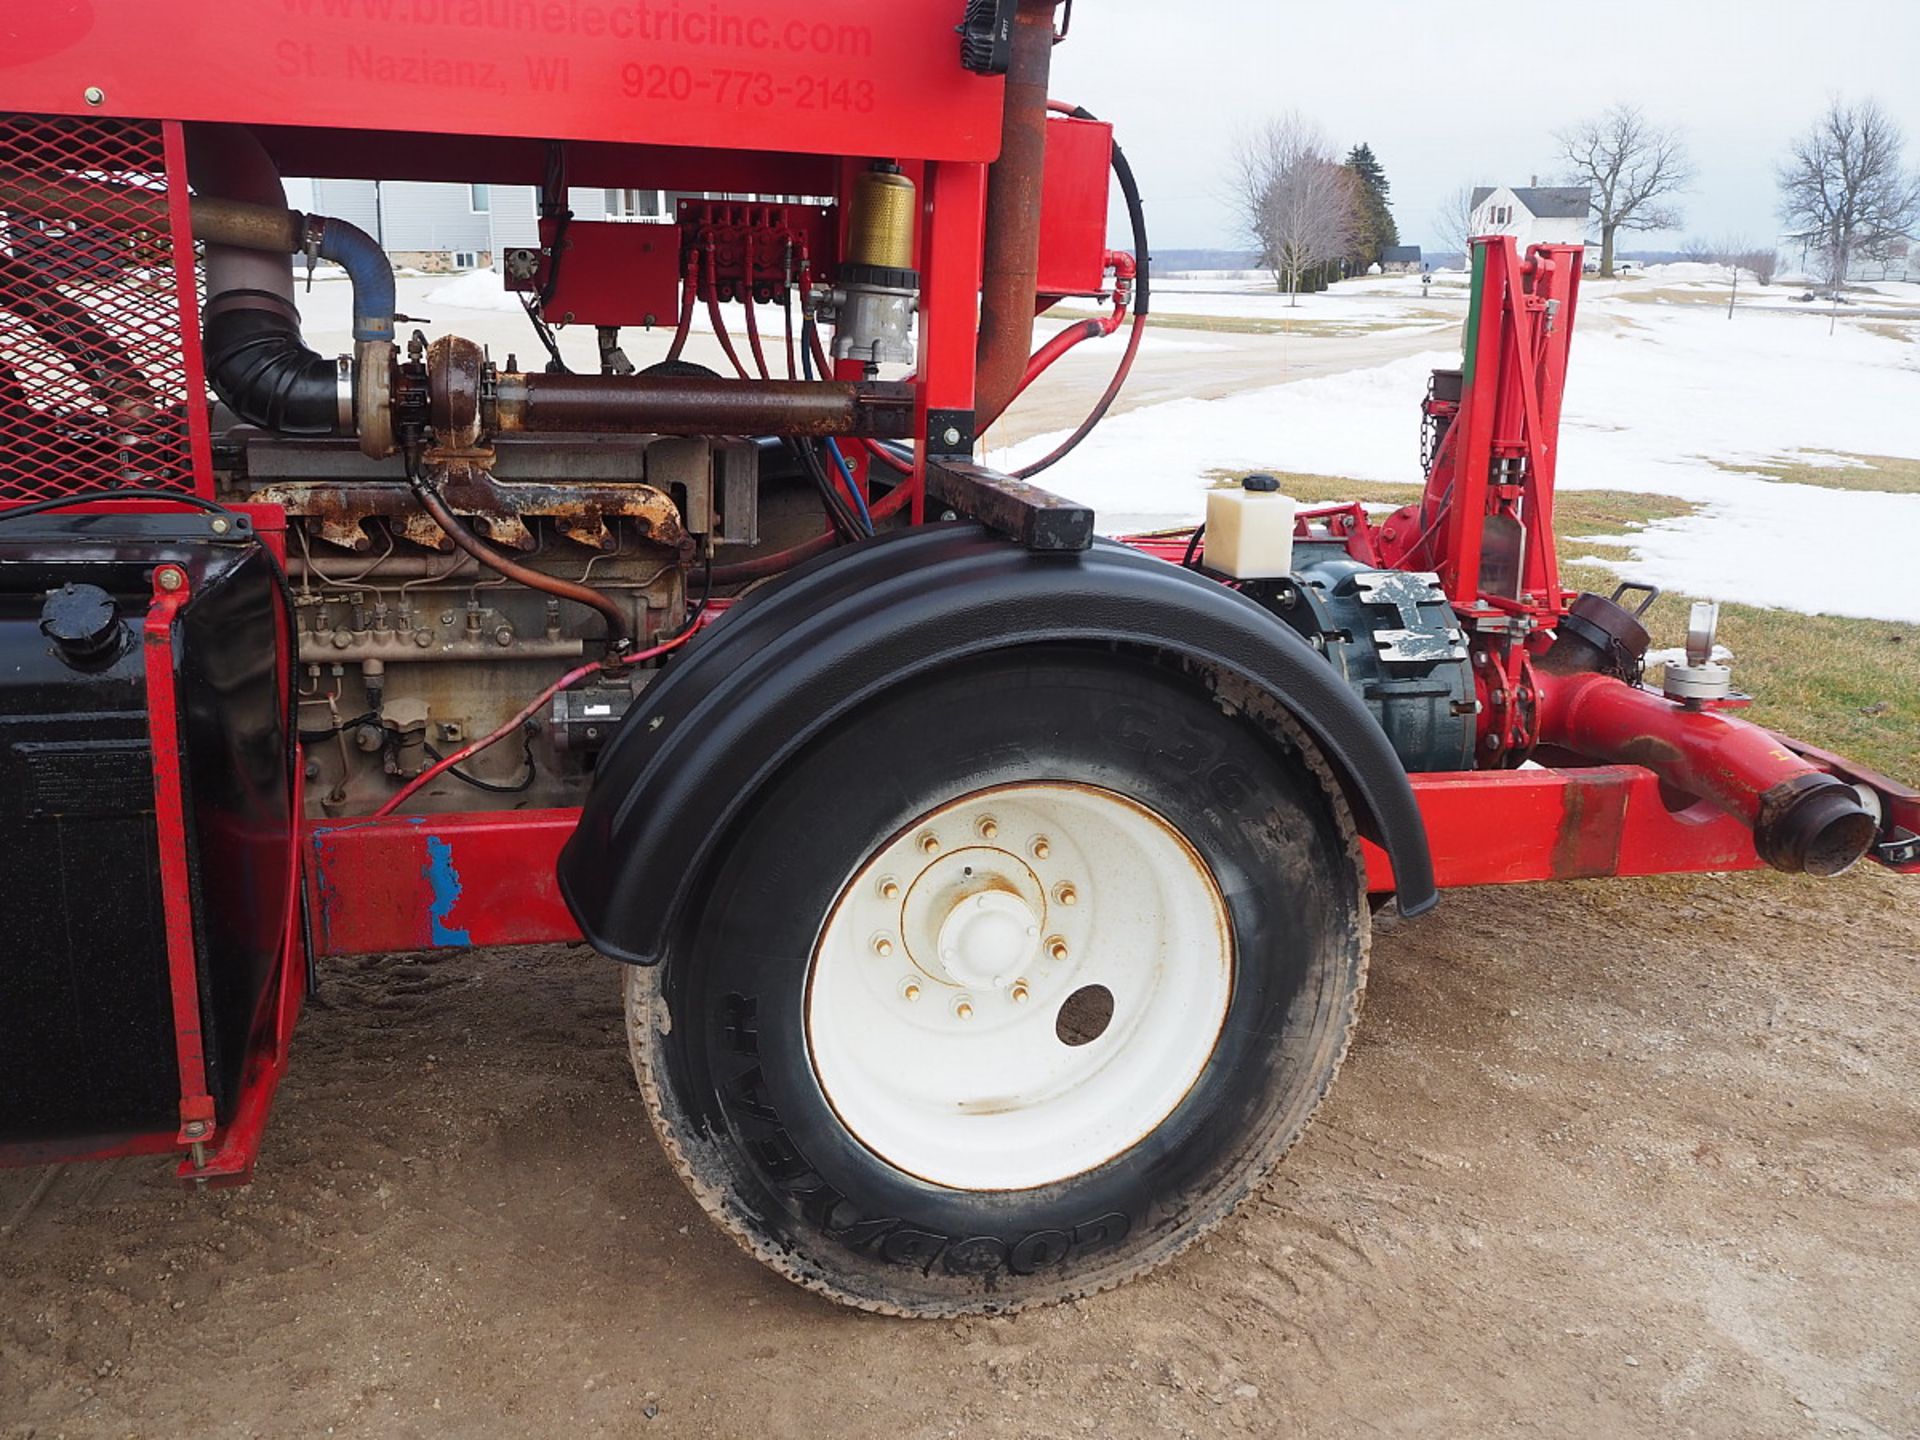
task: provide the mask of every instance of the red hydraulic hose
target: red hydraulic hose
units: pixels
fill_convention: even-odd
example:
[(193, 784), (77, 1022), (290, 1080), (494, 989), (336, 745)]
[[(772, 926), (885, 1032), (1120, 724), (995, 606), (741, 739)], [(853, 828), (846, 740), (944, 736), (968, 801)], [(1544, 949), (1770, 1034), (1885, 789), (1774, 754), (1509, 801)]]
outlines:
[(745, 323), (751, 351), (762, 380), (772, 379), (763, 349), (756, 318), (756, 305), (753, 287), (753, 274), (751, 250), (751, 239), (745, 248), (743, 305), (745, 309)]
[(439, 493), (421, 476), (413, 481), (414, 494), (435, 524), (461, 549), (483, 565), (518, 583), (592, 608), (604, 616), (608, 643), (617, 647), (632, 642), (630, 619), (617, 601), (602, 591), (525, 567), (480, 540), (453, 512)]
[(719, 308), (717, 284), (713, 252), (710, 246), (706, 253), (708, 292), (706, 296), (706, 306), (716, 337), (728, 359), (741, 379), (746, 380), (751, 378), (736, 351)]
[[(611, 668), (606, 661), (594, 661), (577, 667), (546, 688), (508, 722), (486, 736), (470, 743), (424, 770), (373, 813), (375, 819), (389, 816), (416, 793), (444, 773), (510, 735), (535, 716), (552, 697), (593, 674)], [(698, 630), (691, 628), (681, 634), (626, 659), (623, 665), (660, 657), (686, 643)]]
[(691, 323), (698, 287), (698, 252), (692, 252), (689, 256), (683, 281), (682, 301), (675, 333), (666, 356), (667, 363), (676, 362), (680, 359), (689, 336)]

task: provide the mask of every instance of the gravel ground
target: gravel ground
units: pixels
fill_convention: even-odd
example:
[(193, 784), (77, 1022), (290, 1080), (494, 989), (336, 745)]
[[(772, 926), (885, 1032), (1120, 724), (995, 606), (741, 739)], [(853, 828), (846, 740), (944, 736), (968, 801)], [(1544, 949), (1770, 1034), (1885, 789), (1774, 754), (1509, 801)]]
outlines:
[(436, 954), (330, 964), (251, 1189), (183, 1194), (154, 1160), (0, 1175), (0, 1436), (561, 1435), (876, 1437), (1259, 1434), (1913, 1436), (1920, 1418), (1920, 887), (1869, 869), (1823, 885), (1762, 875), (1455, 893), (1431, 916), (1381, 934), (1357, 1046), (1310, 1134), (1258, 1199), (1199, 1251), (1118, 1293), (1009, 1319), (920, 1324), (846, 1313), (761, 1269), (707, 1223), (657, 1151), (627, 1067), (613, 967), (581, 948)]

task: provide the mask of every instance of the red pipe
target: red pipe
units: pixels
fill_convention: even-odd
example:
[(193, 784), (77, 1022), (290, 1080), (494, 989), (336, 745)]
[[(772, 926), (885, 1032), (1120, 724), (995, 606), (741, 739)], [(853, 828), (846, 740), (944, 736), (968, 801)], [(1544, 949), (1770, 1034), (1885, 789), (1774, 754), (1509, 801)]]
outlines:
[(1826, 876), (1839, 873), (1863, 855), (1875, 838), (1877, 825), (1850, 786), (1800, 759), (1765, 730), (1715, 711), (1687, 709), (1656, 694), (1601, 674), (1557, 675), (1536, 670), (1540, 743), (1601, 761), (1638, 764), (1656, 773), (1671, 788), (1708, 801), (1751, 827), (1759, 856), (1775, 869)]

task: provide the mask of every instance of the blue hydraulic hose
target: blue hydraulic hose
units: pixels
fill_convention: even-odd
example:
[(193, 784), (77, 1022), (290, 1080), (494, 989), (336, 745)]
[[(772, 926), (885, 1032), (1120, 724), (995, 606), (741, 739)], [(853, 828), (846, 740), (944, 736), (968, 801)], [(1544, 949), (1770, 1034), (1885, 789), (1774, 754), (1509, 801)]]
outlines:
[(858, 508), (864, 527), (869, 535), (874, 534), (874, 526), (867, 500), (848, 463), (834, 439), (828, 438), (825, 443), (828, 451), (838, 468), (842, 477)]

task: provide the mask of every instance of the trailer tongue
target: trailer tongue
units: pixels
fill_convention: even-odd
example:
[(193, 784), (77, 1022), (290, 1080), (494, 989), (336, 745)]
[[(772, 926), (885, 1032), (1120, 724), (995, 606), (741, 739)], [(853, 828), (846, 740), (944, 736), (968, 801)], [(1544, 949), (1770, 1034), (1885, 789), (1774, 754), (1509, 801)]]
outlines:
[[(1703, 608), (1681, 663), (1650, 689), (1639, 614), (1561, 583), (1552, 522), (1558, 427), (1582, 267), (1579, 248), (1478, 239), (1463, 358), (1423, 398), (1428, 478), (1421, 501), (1382, 519), (1355, 505), (1297, 510), (1264, 479), (1220, 500), (1210, 532), (1098, 540), (1091, 510), (1034, 482), (1105, 415), (1138, 349), (1152, 285), (1142, 200), (1109, 125), (1046, 94), (1058, 9), (1050, 0), (745, 0), (717, 6), (202, 3), (188, 26), (126, 0), (22, 14), (0, 82), (0, 858), (9, 953), (0, 970), (0, 1161), (169, 1153), (197, 1184), (249, 1178), (304, 995), (338, 955), (583, 939), (623, 964), (630, 1048), (650, 1116), (697, 1197), (744, 1246), (790, 1278), (855, 1306), (916, 1316), (1002, 1310), (1115, 1285), (1191, 1245), (1255, 1187), (1301, 1132), (1345, 1053), (1379, 906), (1420, 914), (1449, 886), (1750, 867), (1830, 875), (1862, 858), (1920, 873), (1920, 794), (1741, 720)], [(395, 312), (398, 243), (382, 195), (453, 181), (526, 323), (520, 356)], [(1068, 349), (1126, 330), (1108, 385), (1054, 457), (1015, 476), (976, 463), (979, 435)], [(314, 288), (352, 316), (348, 354), (315, 348)], [(305, 175), (361, 220), (289, 208), (280, 176)], [(1066, 297), (1098, 307), (1036, 348), (1033, 318)], [(1132, 249), (1107, 248), (1109, 175), (1124, 199)]]

